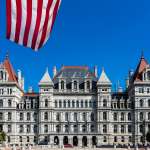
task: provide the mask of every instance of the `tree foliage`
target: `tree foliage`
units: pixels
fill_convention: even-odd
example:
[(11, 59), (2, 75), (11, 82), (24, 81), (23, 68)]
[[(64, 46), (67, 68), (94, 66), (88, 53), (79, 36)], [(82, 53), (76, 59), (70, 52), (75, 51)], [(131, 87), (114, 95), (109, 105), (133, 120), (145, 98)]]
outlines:
[(1, 133), (0, 131), (0, 141), (2, 144), (5, 140), (6, 142), (6, 134), (3, 130)]

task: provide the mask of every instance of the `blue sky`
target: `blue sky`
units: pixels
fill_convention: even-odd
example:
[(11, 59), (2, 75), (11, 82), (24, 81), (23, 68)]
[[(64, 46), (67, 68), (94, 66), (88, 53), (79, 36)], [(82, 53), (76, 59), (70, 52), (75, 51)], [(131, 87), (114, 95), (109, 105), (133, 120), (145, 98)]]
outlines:
[(5, 19), (5, 0), (0, 0), (0, 60), (3, 60), (7, 51), (9, 51), (10, 58), (15, 70), (21, 69), (25, 77), (26, 90), (31, 84), (37, 92), (38, 88), (38, 83), (46, 69), (47, 66), (52, 77), (52, 69), (55, 64), (59, 68), (62, 64), (67, 65), (88, 65), (92, 67), (97, 64), (100, 73), (103, 66), (114, 85), (119, 80), (122, 85), (124, 85), (124, 80), (130, 68), (135, 69), (141, 54), (141, 49), (144, 49), (144, 55), (150, 62), (150, 1), (148, 0), (84, 0), (63, 0), (60, 9), (59, 14), (55, 23), (51, 37), (47, 43), (39, 52), (35, 52), (28, 48), (24, 48), (5, 39), (6, 22)]

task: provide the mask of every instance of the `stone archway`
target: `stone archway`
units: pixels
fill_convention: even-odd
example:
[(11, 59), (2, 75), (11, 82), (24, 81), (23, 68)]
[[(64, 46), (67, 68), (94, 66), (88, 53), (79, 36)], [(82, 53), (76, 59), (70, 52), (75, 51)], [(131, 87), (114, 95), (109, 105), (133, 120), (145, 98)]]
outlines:
[(87, 137), (85, 136), (83, 136), (82, 141), (82, 145), (83, 147), (87, 147)]
[(54, 139), (54, 143), (55, 145), (59, 145), (59, 140), (58, 136), (55, 136)]
[(78, 140), (77, 136), (74, 136), (73, 139), (73, 146), (78, 146)]
[(92, 145), (95, 146), (97, 145), (97, 137), (96, 136), (92, 136)]
[(66, 145), (68, 144), (68, 136), (64, 136), (63, 140), (63, 144)]

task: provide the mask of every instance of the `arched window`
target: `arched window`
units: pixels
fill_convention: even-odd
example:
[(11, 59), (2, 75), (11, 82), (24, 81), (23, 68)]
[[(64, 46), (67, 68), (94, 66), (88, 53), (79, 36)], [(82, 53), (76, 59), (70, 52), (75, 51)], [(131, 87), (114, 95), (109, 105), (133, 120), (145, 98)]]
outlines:
[(91, 121), (94, 121), (95, 120), (93, 111), (91, 114)]
[(57, 113), (56, 116), (56, 121), (60, 121), (60, 113)]
[(131, 121), (131, 113), (128, 113), (128, 120)]
[(28, 135), (27, 138), (27, 142), (30, 142), (30, 139)]
[(69, 115), (67, 111), (65, 114), (65, 121), (68, 121), (69, 119)]
[(31, 115), (28, 111), (27, 116), (27, 120), (28, 122), (31, 118)]
[(57, 108), (57, 101), (55, 99), (55, 108)]
[(60, 99), (59, 101), (59, 108), (63, 107), (62, 106), (62, 103)]
[(124, 121), (124, 113), (122, 111), (121, 116), (121, 121)]
[(87, 119), (86, 113), (84, 111), (82, 118), (83, 116), (83, 121), (86, 121)]
[(75, 90), (79, 89), (77, 87), (77, 81), (74, 81), (74, 90)]
[(76, 102), (76, 107), (79, 108), (79, 101)]
[(48, 107), (48, 99), (45, 99), (45, 107)]
[(83, 100), (81, 100), (81, 108), (83, 108)]
[(95, 132), (95, 128), (94, 125), (91, 125), (91, 132)]
[(107, 107), (107, 100), (105, 98), (103, 101), (103, 107)]
[(88, 103), (86, 99), (85, 104), (85, 108), (89, 107), (88, 106)]
[(90, 81), (87, 81), (86, 85), (87, 83), (87, 89), (90, 90)]
[(121, 142), (124, 142), (125, 140), (124, 136), (121, 137)]
[(46, 125), (48, 124), (44, 125), (44, 133), (47, 133), (48, 131), (48, 125)]
[(0, 108), (4, 107), (3, 106), (3, 101), (4, 100), (0, 99)]
[(143, 112), (140, 112), (140, 121), (143, 121)]
[(87, 128), (86, 125), (83, 125), (82, 127), (82, 131), (83, 133), (87, 132)]
[(115, 112), (113, 116), (114, 116), (114, 121), (117, 121), (118, 115), (119, 114)]
[(114, 137), (114, 142), (117, 142), (117, 136)]
[(10, 98), (8, 101), (8, 107), (11, 107), (12, 106), (12, 102)]
[(89, 107), (92, 108), (92, 101), (90, 99), (89, 103)]
[(77, 125), (74, 125), (74, 132), (77, 133), (78, 132), (78, 128)]
[(48, 120), (48, 112), (45, 112), (44, 115), (44, 120)]
[(66, 101), (64, 100), (63, 106), (64, 105), (63, 107), (66, 108)]
[(148, 120), (150, 120), (150, 112), (148, 112)]
[(125, 128), (124, 125), (121, 125), (121, 133), (124, 133), (125, 132)]
[(103, 112), (103, 120), (107, 120), (107, 112)]
[(148, 99), (148, 107), (150, 107), (150, 99)]
[(141, 125), (143, 124), (139, 125), (140, 133), (143, 133), (143, 125)]
[(143, 100), (141, 98), (140, 103), (140, 107), (143, 107)]
[(58, 134), (61, 130), (61, 129), (60, 125), (56, 125), (56, 131)]
[(61, 81), (61, 90), (64, 90), (64, 81)]
[(68, 108), (70, 108), (70, 101), (68, 99)]
[(75, 102), (73, 100), (72, 102), (72, 108), (76, 107), (75, 106)]
[(148, 71), (147, 74), (147, 79), (150, 80), (150, 71)]
[(107, 133), (107, 125), (103, 125), (103, 133)]
[(77, 121), (77, 113), (75, 111), (74, 116), (74, 121)]
[(65, 125), (65, 133), (68, 133), (69, 131), (69, 126), (67, 125)]
[(118, 125), (114, 125), (114, 133), (117, 133), (118, 131)]
[(3, 71), (0, 71), (0, 79), (3, 80)]

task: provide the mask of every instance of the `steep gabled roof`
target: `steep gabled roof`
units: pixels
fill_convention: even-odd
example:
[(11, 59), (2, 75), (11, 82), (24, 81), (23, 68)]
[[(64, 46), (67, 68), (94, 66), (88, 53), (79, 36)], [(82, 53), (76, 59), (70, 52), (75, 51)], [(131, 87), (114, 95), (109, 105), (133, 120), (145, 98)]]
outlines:
[(111, 85), (112, 83), (111, 82), (107, 76), (104, 70), (105, 69), (103, 69), (97, 84), (100, 85)]
[(135, 81), (142, 81), (142, 74), (144, 70), (144, 68), (145, 70), (148, 64), (149, 63), (145, 60), (144, 56), (142, 56), (138, 65), (132, 79), (133, 83)]
[(39, 84), (42, 85), (40, 84), (45, 85), (53, 85), (53, 83), (49, 74), (48, 69), (46, 69), (46, 71), (41, 80)]
[(8, 80), (12, 82), (18, 82), (18, 80), (15, 72), (8, 57), (7, 55), (6, 57), (3, 64), (5, 69), (7, 70), (9, 76)]

